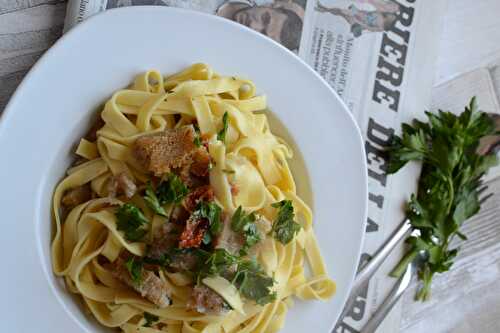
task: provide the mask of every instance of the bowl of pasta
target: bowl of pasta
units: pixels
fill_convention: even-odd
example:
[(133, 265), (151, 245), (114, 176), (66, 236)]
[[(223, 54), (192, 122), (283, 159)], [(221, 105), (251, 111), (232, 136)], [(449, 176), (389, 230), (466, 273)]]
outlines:
[(332, 89), (295, 55), (266, 37), (225, 19), (177, 9), (153, 7), (133, 7), (107, 11), (89, 19), (64, 36), (34, 66), (12, 98), (0, 122), (0, 147), (9, 160), (0, 166), (3, 185), (16, 191), (3, 197), (5, 227), (13, 232), (1, 236), (4, 253), (16, 253), (5, 258), (9, 273), (2, 276), (3, 314), (10, 313), (6, 326), (12, 331), (93, 332), (305, 332), (330, 332), (347, 297), (360, 255), (367, 204), (366, 168), (361, 134), (346, 107)]

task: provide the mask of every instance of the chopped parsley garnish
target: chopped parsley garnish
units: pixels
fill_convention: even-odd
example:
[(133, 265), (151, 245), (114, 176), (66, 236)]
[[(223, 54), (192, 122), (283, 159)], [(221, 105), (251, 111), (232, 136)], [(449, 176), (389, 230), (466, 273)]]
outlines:
[(228, 115), (229, 117), (228, 112), (225, 112), (222, 118), (223, 128), (219, 131), (216, 138), (224, 143), (225, 141), (226, 133), (228, 128), (229, 120)]
[(138, 285), (141, 283), (142, 279), (142, 274), (143, 264), (141, 260), (136, 260), (133, 256), (126, 261), (125, 266), (127, 269), (134, 284)]
[(161, 215), (166, 217), (168, 215), (167, 214), (165, 210), (161, 205), (159, 200), (152, 187), (151, 182), (148, 182), (148, 183), (146, 187), (144, 199), (147, 204), (156, 214)]
[[(228, 271), (234, 265), (238, 263), (238, 257), (235, 256), (223, 249), (215, 249), (213, 253), (206, 253), (205, 256), (207, 256), (199, 272), (202, 277), (218, 275), (222, 275)], [(200, 254), (204, 254), (201, 251)]]
[(242, 235), (245, 241), (242, 250), (241, 248), (242, 254), (246, 254), (249, 249), (260, 241), (261, 239), (260, 233), (255, 223), (256, 217), (254, 213), (247, 214), (246, 215), (241, 206), (239, 206), (233, 215), (231, 222), (231, 226), (232, 230)]
[(276, 300), (276, 293), (271, 290), (274, 284), (274, 279), (268, 276), (255, 260), (250, 260), (231, 254), (226, 250), (221, 248), (216, 249), (210, 252), (198, 248), (182, 249), (173, 248), (169, 250), (158, 260), (144, 258), (144, 263), (153, 263), (167, 266), (180, 261), (179, 262), (196, 260), (187, 272), (194, 274), (195, 280), (199, 283), (203, 278), (211, 276), (222, 276), (228, 280), (247, 298), (254, 301), (258, 304), (263, 305)]
[(207, 219), (209, 223), (209, 229), (210, 235), (206, 237), (207, 233), (204, 235), (206, 236), (203, 240), (204, 244), (210, 243), (212, 236), (217, 236), (222, 230), (223, 224), (222, 226), (221, 216), (222, 208), (214, 202), (210, 202), (202, 201), (198, 203), (198, 204), (193, 214), (194, 215), (200, 218)]
[(159, 317), (155, 315), (151, 314), (147, 312), (144, 312), (143, 316), (146, 321), (146, 323), (142, 326), (146, 327), (150, 327), (156, 322), (159, 320)]
[(170, 254), (168, 252), (158, 257), (160, 258), (153, 258), (147, 255), (144, 257), (143, 258), (143, 262), (147, 264), (156, 265), (162, 266), (165, 267), (169, 264), (170, 264), (171, 260)]
[(248, 260), (231, 254), (223, 249), (217, 249), (211, 254), (198, 249), (198, 253), (206, 257), (198, 272), (198, 280), (207, 276), (219, 275), (228, 278), (231, 282), (240, 292), (244, 296), (260, 305), (264, 305), (276, 299), (276, 293), (271, 290), (274, 284), (274, 279), (268, 276), (255, 260)]
[(194, 140), (193, 141), (196, 146), (197, 147), (201, 147), (201, 144), (202, 146), (201, 140), (199, 136), (195, 136)]
[(148, 224), (149, 222), (143, 214), (141, 210), (137, 207), (129, 203), (125, 203), (116, 210), (115, 215), (117, 219), (117, 230), (123, 231), (127, 240), (132, 241), (138, 241), (142, 239), (147, 232), (147, 229), (144, 228), (144, 225)]
[(161, 182), (158, 186), (155, 193), (161, 206), (167, 203), (172, 203), (177, 204), (181, 202), (184, 197), (188, 194), (188, 189), (186, 186), (178, 176), (172, 173), (167, 175), (167, 179)]
[(276, 218), (273, 223), (271, 232), (273, 233), (275, 239), (279, 241), (283, 244), (288, 244), (301, 229), (301, 225), (294, 221), (295, 214), (294, 213), (294, 209), (291, 200), (283, 200), (270, 205), (273, 207), (279, 209), (278, 214)]
[(232, 282), (245, 297), (254, 301), (261, 306), (276, 300), (277, 294), (271, 290), (274, 284), (274, 279), (266, 275), (266, 274), (257, 262), (253, 260), (243, 260), (239, 262), (237, 271)]
[(200, 136), (201, 133), (198, 125), (196, 124), (194, 124), (195, 133), (195, 137), (193, 141), (193, 142), (196, 146), (197, 147), (201, 147), (202, 144)]
[(390, 150), (390, 161), (388, 173), (395, 173), (409, 161), (423, 161), (417, 194), (412, 196), (407, 209), (407, 216), (410, 220), (412, 228), (420, 230), (420, 236), (412, 236), (407, 239), (408, 251), (391, 275), (396, 277), (403, 274), (408, 264), (422, 251), (427, 254), (419, 260), (418, 275), (423, 284), (416, 294), (417, 301), (429, 299), (432, 279), (434, 274), (449, 271), (458, 252), (458, 248), (450, 249), (450, 243), (457, 236), (465, 241), (466, 237), (459, 230), (465, 220), (476, 214), (480, 207), (478, 196), (479, 179), (489, 168), (497, 163), (496, 155), (492, 154), (481, 156), (476, 151), (481, 138), (495, 133), (493, 121), (485, 113), (478, 111), (475, 99), (472, 99), (468, 107), (458, 116), (451, 113), (441, 111), (437, 114), (427, 113), (428, 123), (415, 120), (412, 125), (403, 124), (401, 137), (395, 135)]
[(194, 255), (196, 259), (194, 263), (196, 265), (200, 265), (209, 256), (208, 252), (195, 248), (172, 248), (167, 250), (160, 256), (154, 258), (150, 257), (150, 248), (147, 248), (146, 256), (142, 258), (143, 262), (147, 264), (158, 265), (164, 267), (168, 267), (174, 263), (185, 262), (187, 258), (192, 256), (190, 255)]

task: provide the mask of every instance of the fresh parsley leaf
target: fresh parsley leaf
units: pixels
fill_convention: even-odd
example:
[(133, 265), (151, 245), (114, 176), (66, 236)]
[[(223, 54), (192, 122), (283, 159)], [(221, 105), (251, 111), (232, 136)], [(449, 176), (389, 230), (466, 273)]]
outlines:
[(115, 215), (117, 219), (117, 230), (123, 231), (127, 240), (135, 242), (141, 240), (148, 231), (142, 227), (149, 223), (149, 222), (143, 214), (141, 210), (137, 207), (130, 203), (126, 203), (121, 206), (116, 210)]
[(276, 293), (271, 290), (274, 284), (274, 279), (268, 276), (255, 260), (248, 260), (231, 254), (224, 249), (217, 249), (212, 253), (197, 249), (197, 254), (204, 259), (199, 267), (197, 274), (199, 280), (207, 276), (213, 276), (218, 275), (226, 277), (240, 291), (242, 295), (251, 300), (254, 300), (257, 304), (264, 305), (276, 299)]
[(170, 256), (166, 253), (157, 258), (156, 256), (155, 258), (149, 257), (147, 254), (144, 258), (143, 256), (143, 263), (148, 264), (154, 265), (158, 265), (164, 267), (171, 263)]
[(279, 209), (278, 214), (275, 220), (274, 220), (271, 232), (274, 234), (274, 238), (281, 242), (283, 244), (288, 244), (301, 229), (301, 225), (294, 221), (294, 209), (291, 200), (283, 200), (270, 205), (273, 207)]
[(125, 238), (130, 241), (133, 242), (141, 241), (143, 239), (147, 232), (147, 230), (142, 228), (138, 228), (140, 229), (131, 230), (126, 232), (125, 234)]
[(246, 215), (241, 206), (239, 206), (234, 213), (231, 220), (231, 227), (234, 231), (238, 232), (242, 232), (246, 224), (250, 223), (255, 221), (255, 217), (254, 213)]
[(201, 144), (201, 140), (199, 136), (195, 136), (194, 141), (193, 141), (196, 146), (197, 147), (201, 147), (202, 143)]
[(264, 305), (275, 300), (277, 296), (276, 292), (273, 292), (272, 289), (274, 282), (273, 278), (267, 276), (257, 262), (253, 260), (241, 260), (238, 266), (237, 272), (232, 282), (245, 297), (254, 301), (260, 305)]
[(210, 202), (202, 201), (198, 203), (198, 204), (193, 214), (198, 216), (199, 218), (203, 218), (209, 220), (209, 230), (212, 236), (217, 236), (222, 230), (221, 214), (222, 210), (220, 206), (219, 206), (214, 202)]
[(175, 269), (180, 269), (180, 266), (188, 267), (193, 266), (193, 271), (195, 272), (200, 270), (204, 262), (209, 258), (210, 254), (206, 251), (196, 248), (171, 248), (167, 250), (160, 256), (156, 255), (153, 257), (150, 256), (150, 248), (147, 249), (146, 256), (142, 258), (143, 262), (148, 264), (158, 265), (166, 268), (171, 267)]
[(165, 181), (162, 181), (158, 186), (156, 190), (156, 195), (161, 206), (167, 203), (173, 203), (177, 204), (181, 202), (183, 198), (187, 195), (188, 191), (187, 187), (177, 175), (170, 173)]
[(146, 187), (144, 199), (147, 204), (156, 214), (161, 215), (166, 217), (167, 215), (166, 211), (165, 210), (161, 205), (159, 200), (154, 191), (152, 186), (150, 182), (149, 181)]
[(225, 112), (222, 118), (223, 128), (219, 131), (217, 135), (217, 139), (223, 142), (225, 142), (225, 138), (229, 123), (228, 112)]
[[(238, 257), (232, 255), (224, 249), (215, 249), (213, 253), (209, 254), (205, 260), (198, 274), (202, 276), (202, 277), (218, 275), (225, 275), (230, 269), (234, 265), (238, 264)], [(203, 252), (198, 254), (203, 256)]]
[(142, 274), (143, 264), (141, 260), (137, 260), (135, 257), (131, 257), (126, 261), (125, 266), (127, 269), (133, 282), (133, 283), (137, 285), (141, 283), (142, 279)]
[(494, 134), (494, 123), (485, 113), (478, 111), (475, 97), (470, 103), (459, 116), (449, 112), (440, 111), (436, 114), (426, 112), (429, 122), (414, 121), (412, 125), (403, 124), (401, 137), (395, 136), (389, 149), (390, 157), (389, 173), (395, 173), (408, 162), (414, 160), (423, 162), (417, 194), (412, 196), (408, 204), (407, 215), (411, 222), (412, 228), (420, 231), (420, 237), (412, 236), (407, 241), (408, 251), (390, 275), (397, 277), (403, 273), (407, 265), (421, 252), (426, 253), (425, 259), (420, 261), (418, 268), (418, 275), (422, 284), (416, 295), (417, 300), (425, 300), (429, 298), (432, 279), (436, 273), (442, 273), (449, 270), (458, 252), (456, 248), (450, 248), (451, 241), (456, 237), (467, 239), (459, 230), (463, 223), (479, 211), (480, 205), (478, 197), (479, 178), (492, 166), (497, 164), (497, 157), (493, 154), (481, 156), (476, 151), (482, 137)]
[(201, 147), (202, 144), (200, 136), (201, 134), (199, 127), (197, 123), (195, 123), (194, 126), (195, 132), (195, 136), (194, 141), (193, 141), (196, 146), (197, 147)]
[(254, 213), (246, 214), (243, 210), (240, 205), (236, 210), (231, 220), (231, 226), (232, 230), (243, 235), (244, 241), (244, 245), (242, 249), (242, 254), (246, 254), (249, 249), (256, 244), (261, 240), (260, 232), (259, 232), (255, 223), (256, 218)]
[(150, 327), (156, 322), (159, 320), (159, 317), (155, 315), (151, 314), (147, 312), (144, 312), (143, 316), (146, 321), (146, 323), (142, 326), (146, 327)]

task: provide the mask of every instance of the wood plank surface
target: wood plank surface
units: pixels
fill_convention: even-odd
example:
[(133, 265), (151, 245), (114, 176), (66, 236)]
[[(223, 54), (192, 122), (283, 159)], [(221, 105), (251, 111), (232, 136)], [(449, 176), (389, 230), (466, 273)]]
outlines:
[(444, 14), (443, 25), (443, 30), (440, 39), (440, 49), (436, 67), (435, 84), (441, 83), (464, 72), (468, 72), (479, 67), (486, 66), (500, 58), (500, 21), (498, 18), (500, 11), (500, 1), (496, 0), (448, 0), (448, 9)]
[(62, 32), (66, 3), (59, 1), (22, 1), (0, 0), (0, 112), (4, 109), (11, 95), (26, 73), (44, 52), (48, 48), (59, 38)]
[(0, 14), (2, 14), (21, 10), (33, 7), (50, 4), (55, 4), (65, 2), (61, 0), (0, 0)]

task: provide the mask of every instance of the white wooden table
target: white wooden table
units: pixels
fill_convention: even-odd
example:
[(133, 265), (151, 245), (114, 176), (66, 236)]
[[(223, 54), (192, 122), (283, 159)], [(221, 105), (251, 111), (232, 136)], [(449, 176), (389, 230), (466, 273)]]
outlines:
[[(430, 301), (423, 303), (417, 303), (413, 301), (414, 290), (409, 290), (403, 300), (403, 314), (400, 331), (409, 333), (426, 332), (449, 332), (458, 333), (467, 332), (496, 333), (500, 332), (500, 206), (500, 178), (491, 182), (489, 186), (496, 194), (483, 208), (481, 212), (465, 226), (465, 233), (469, 238), (451, 271), (447, 274), (436, 278), (433, 287), (433, 295)], [(27, 71), (46, 49), (61, 35), (66, 5), (64, 1), (56, 0), (0, 0), (0, 112)], [(449, 0), (449, 7), (444, 16), (444, 24), (435, 79), (436, 85), (462, 73), (496, 62), (500, 63), (500, 0)]]

